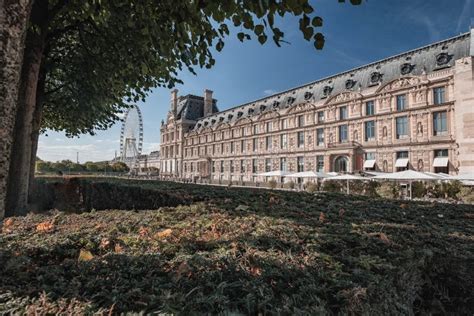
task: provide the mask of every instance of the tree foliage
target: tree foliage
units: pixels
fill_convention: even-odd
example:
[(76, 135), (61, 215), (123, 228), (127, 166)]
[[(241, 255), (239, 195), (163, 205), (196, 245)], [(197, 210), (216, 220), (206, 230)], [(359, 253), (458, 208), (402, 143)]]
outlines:
[(235, 34), (240, 41), (256, 39), (263, 45), (269, 38), (279, 47), (284, 41), (284, 33), (278, 26), (278, 21), (289, 15), (299, 16), (299, 28), (305, 40), (312, 41), (318, 50), (324, 46), (324, 36), (318, 30), (323, 24), (322, 18), (315, 15), (313, 6), (306, 0), (273, 0), (177, 1), (173, 0), (155, 1), (109, 1), (99, 0), (73, 1), (55, 0), (50, 2), (52, 20), (49, 27), (44, 68), (46, 75), (43, 121), (42, 127), (65, 132), (70, 136), (92, 132), (96, 129), (106, 129), (119, 119), (118, 114), (129, 104), (145, 98), (153, 87), (171, 87), (180, 82), (178, 72), (186, 69), (195, 74), (195, 68), (210, 68), (216, 63), (213, 53), (221, 51), (224, 47), (226, 38)]

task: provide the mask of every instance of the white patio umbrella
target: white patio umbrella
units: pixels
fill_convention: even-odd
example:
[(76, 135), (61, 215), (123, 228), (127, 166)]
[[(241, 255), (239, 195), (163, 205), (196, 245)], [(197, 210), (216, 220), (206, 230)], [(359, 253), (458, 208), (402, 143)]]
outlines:
[(408, 181), (410, 187), (409, 194), (410, 192), (409, 198), (412, 199), (412, 182), (415, 181), (439, 180), (439, 178), (420, 172), (412, 170), (406, 170), (404, 171), (397, 172), (391, 173), (389, 173), (372, 177), (372, 179), (397, 180)]
[(428, 175), (439, 179), (440, 180), (451, 180), (452, 178), (449, 174), (443, 173), (437, 173), (427, 172), (423, 172)]
[(343, 175), (333, 176), (326, 179), (331, 181), (334, 180), (344, 180), (347, 182), (347, 186), (346, 191), (348, 195), (350, 193), (349, 182), (349, 181), (354, 180), (368, 180), (368, 178), (354, 175), (349, 174), (345, 174)]
[(474, 180), (474, 173), (462, 173), (464, 174), (459, 174), (451, 177), (452, 180)]
[(292, 173), (289, 172), (280, 170), (275, 170), (277, 171), (273, 171), (257, 174), (257, 176), (272, 177), (283, 177), (288, 175)]
[(309, 171), (305, 171), (305, 172), (292, 173), (292, 174), (287, 175), (287, 177), (298, 178), (326, 178), (333, 177), (332, 175), (320, 172)]

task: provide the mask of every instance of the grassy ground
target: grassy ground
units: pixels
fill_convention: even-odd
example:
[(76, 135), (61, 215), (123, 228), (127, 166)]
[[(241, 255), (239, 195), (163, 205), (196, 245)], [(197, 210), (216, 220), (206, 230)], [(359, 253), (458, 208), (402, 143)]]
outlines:
[(139, 211), (106, 210), (75, 214), (55, 211), (4, 220), (0, 237), (0, 312), (33, 313), (103, 313), (136, 312), (250, 314), (375, 314), (451, 313), (464, 314), (474, 310), (474, 211), (473, 206), (406, 202), (330, 194), (314, 195), (303, 193), (234, 188), (210, 187), (162, 182), (110, 180), (113, 185), (144, 188), (143, 194), (170, 192), (186, 201), (188, 205)]

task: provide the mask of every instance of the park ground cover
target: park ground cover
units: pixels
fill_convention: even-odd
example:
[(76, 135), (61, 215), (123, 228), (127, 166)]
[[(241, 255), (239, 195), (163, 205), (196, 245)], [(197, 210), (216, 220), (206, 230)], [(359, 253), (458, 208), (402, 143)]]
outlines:
[[(155, 312), (178, 314), (212, 313), (217, 314), (422, 314), (468, 314), (474, 309), (474, 209), (472, 205), (411, 202), (335, 194), (316, 194), (243, 188), (216, 187), (168, 182), (83, 178), (69, 189), (53, 179), (45, 179), (45, 185), (53, 184), (62, 194), (69, 192), (74, 209), (85, 208), (86, 212), (71, 213), (64, 200), (59, 210), (3, 220), (0, 236), (0, 312), (23, 313), (86, 313)], [(125, 209), (107, 209), (99, 196), (118, 202)], [(124, 203), (135, 198), (137, 203)], [(77, 198), (76, 192), (84, 193)]]

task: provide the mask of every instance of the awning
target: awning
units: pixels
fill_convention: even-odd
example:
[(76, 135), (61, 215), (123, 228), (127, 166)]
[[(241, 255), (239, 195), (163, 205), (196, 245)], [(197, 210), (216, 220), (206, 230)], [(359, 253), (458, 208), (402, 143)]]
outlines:
[(407, 158), (400, 158), (402, 159), (397, 159), (395, 165), (395, 167), (400, 168), (408, 167), (407, 166), (409, 162), (409, 159)]
[(449, 158), (447, 157), (435, 157), (433, 163), (433, 167), (447, 167), (449, 162)]
[(374, 168), (376, 161), (377, 160), (366, 160), (364, 163), (363, 168)]

